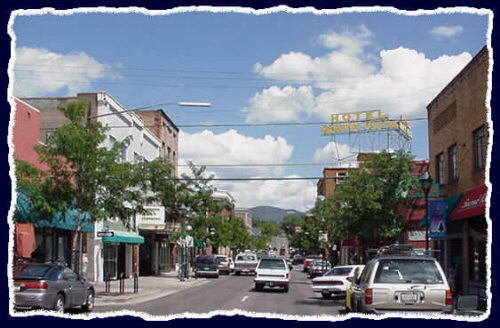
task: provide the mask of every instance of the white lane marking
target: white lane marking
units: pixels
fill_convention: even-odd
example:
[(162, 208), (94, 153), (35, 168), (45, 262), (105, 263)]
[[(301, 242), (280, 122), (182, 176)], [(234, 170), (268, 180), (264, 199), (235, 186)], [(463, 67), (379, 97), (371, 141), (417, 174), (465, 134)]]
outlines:
[(248, 298), (248, 294), (247, 296), (244, 296), (241, 300), (241, 302), (245, 302)]

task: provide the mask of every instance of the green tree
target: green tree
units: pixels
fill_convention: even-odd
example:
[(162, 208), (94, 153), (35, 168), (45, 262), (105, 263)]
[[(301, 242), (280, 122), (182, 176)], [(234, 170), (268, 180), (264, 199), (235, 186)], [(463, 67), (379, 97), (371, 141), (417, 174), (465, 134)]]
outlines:
[[(108, 129), (102, 126), (100, 122), (85, 119), (85, 112), (88, 106), (88, 102), (78, 101), (72, 101), (57, 108), (64, 113), (68, 123), (53, 131), (45, 144), (36, 147), (40, 162), (47, 166), (47, 170), (37, 179), (33, 179), (34, 170), (24, 163), (16, 168), (19, 186), (28, 186), (32, 192), (41, 192), (38, 197), (33, 198), (34, 206), (40, 219), (51, 219), (54, 213), (72, 209), (80, 213), (75, 218), (77, 236), (79, 235), (83, 218), (88, 215), (93, 221), (97, 221), (112, 217), (120, 219), (127, 227), (135, 213), (143, 212), (147, 198), (143, 197), (142, 187), (144, 180), (141, 170), (135, 170), (132, 164), (120, 162), (121, 149), (129, 143), (129, 139), (115, 143), (111, 149), (103, 148), (102, 144), (105, 140)], [(73, 238), (72, 248), (74, 254), (76, 250), (77, 238)], [(72, 267), (75, 267), (76, 256), (72, 256)]]
[(372, 154), (369, 160), (360, 166), (359, 170), (352, 170), (349, 175), (349, 179), (338, 185), (334, 194), (329, 196), (325, 199), (317, 202), (313, 211), (314, 215), (324, 222), (330, 240), (341, 238), (349, 238), (360, 237), (374, 239), (393, 238), (405, 230), (405, 225), (398, 211), (398, 206), (407, 202), (398, 196), (397, 192), (401, 184), (408, 186), (415, 184), (410, 172), (413, 166), (412, 156), (403, 152), (392, 153), (384, 152), (379, 154)]

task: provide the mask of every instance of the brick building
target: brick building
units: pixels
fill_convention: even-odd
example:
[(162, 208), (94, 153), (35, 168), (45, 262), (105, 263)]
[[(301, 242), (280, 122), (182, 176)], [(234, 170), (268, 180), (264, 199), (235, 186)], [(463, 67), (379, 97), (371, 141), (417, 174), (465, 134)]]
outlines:
[(437, 245), (445, 255), (444, 266), (454, 283), (459, 294), (483, 294), (485, 289), (486, 275), (486, 249), (488, 224), (485, 215), (485, 202), (487, 194), (487, 187), (485, 183), (486, 156), (489, 131), (489, 126), (487, 120), (488, 106), (486, 102), (488, 89), (489, 53), (485, 45), (471, 61), (427, 106), (428, 118), (430, 170), (432, 178), (440, 184), (440, 197), (448, 204), (447, 237)]

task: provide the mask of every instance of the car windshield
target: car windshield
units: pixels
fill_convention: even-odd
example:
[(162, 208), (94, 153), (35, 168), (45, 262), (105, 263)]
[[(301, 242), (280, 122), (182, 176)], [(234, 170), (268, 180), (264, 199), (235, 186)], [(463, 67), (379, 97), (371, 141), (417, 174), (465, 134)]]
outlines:
[(196, 259), (196, 263), (199, 264), (205, 265), (214, 264), (215, 262), (213, 257), (212, 257), (202, 256), (204, 257), (199, 257)]
[(265, 259), (260, 260), (259, 269), (286, 269), (285, 264), (283, 260)]
[(339, 267), (341, 268), (334, 268), (326, 273), (325, 276), (348, 276), (352, 270), (352, 268), (348, 268), (344, 267), (345, 268)]
[(237, 257), (236, 261), (255, 261), (255, 256), (251, 255), (241, 255)]
[(412, 283), (435, 284), (443, 284), (443, 279), (435, 262), (427, 260), (381, 260), (376, 273), (374, 283)]
[(20, 278), (24, 279), (27, 278), (43, 278), (48, 271), (53, 268), (51, 265), (44, 265), (28, 264), (17, 268), (15, 274), (15, 278)]

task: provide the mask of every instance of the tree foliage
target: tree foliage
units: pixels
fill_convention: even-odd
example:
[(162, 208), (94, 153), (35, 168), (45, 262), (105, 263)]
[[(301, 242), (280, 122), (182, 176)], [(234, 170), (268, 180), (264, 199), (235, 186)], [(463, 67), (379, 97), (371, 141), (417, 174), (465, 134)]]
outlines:
[(412, 184), (414, 180), (411, 176), (411, 170), (413, 166), (413, 160), (409, 154), (402, 152), (392, 153), (384, 152), (377, 154), (372, 154), (367, 162), (361, 164), (358, 170), (351, 170), (348, 179), (337, 186), (335, 193), (322, 200), (318, 200), (313, 211), (314, 216), (324, 223), (330, 240), (345, 238), (363, 237), (376, 239), (378, 238), (393, 237), (405, 230), (405, 225), (398, 211), (399, 205), (405, 203), (404, 199), (398, 197), (397, 192), (401, 184), (408, 186)]

